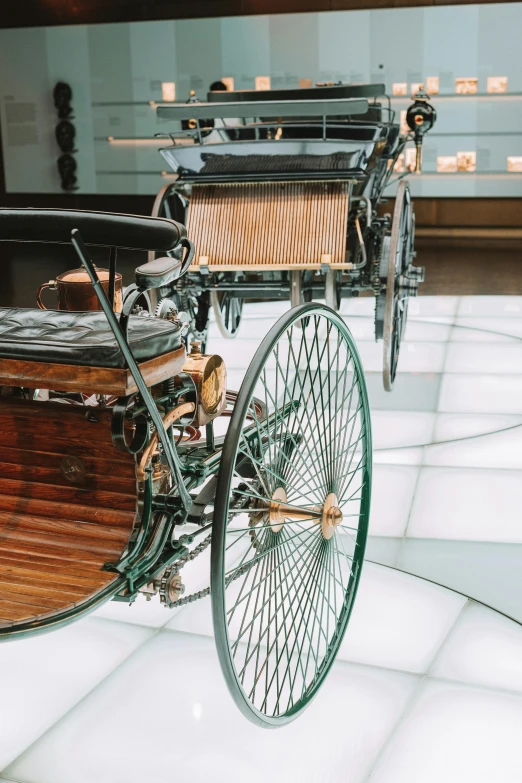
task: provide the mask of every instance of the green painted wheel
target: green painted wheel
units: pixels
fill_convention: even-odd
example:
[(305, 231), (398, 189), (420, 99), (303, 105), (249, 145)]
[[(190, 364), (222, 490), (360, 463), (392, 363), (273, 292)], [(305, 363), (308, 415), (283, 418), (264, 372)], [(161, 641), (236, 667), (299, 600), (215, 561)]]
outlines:
[[(339, 315), (323, 305), (312, 303), (292, 308), (274, 326), (262, 342), (246, 372), (223, 446), (213, 519), (211, 562), (211, 599), (217, 651), (226, 682), (238, 707), (251, 721), (264, 726), (278, 726), (296, 718), (316, 694), (332, 664), (346, 630), (360, 578), (367, 534), (371, 488), (371, 437), (369, 409), (362, 366), (350, 332)], [(260, 418), (252, 401), (258, 397), (267, 407)]]

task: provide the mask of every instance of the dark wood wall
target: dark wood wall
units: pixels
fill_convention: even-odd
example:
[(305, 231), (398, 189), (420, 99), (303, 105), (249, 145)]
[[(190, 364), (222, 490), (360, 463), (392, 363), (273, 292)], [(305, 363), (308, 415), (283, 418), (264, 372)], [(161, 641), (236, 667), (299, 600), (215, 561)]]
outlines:
[(470, 4), (486, 0), (189, 0), (95, 0), (1, 0), (0, 27), (25, 27), (30, 26), (84, 24), (129, 21), (136, 21), (262, 14), (291, 13), (381, 8)]

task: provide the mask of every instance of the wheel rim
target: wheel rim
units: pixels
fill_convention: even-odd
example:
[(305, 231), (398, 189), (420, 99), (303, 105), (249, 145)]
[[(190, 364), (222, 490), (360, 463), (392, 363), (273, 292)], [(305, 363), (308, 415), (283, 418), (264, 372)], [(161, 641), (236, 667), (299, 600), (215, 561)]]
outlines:
[[(309, 703), (324, 680), (342, 640), (356, 594), (364, 554), (370, 502), (371, 466), (371, 439), (368, 403), (361, 364), (350, 334), (341, 318), (327, 307), (311, 303), (295, 308), (280, 319), (260, 346), (246, 374), (224, 444), (216, 494), (213, 525), (211, 583), (212, 609), (218, 656), (231, 694), (244, 715), (259, 725), (274, 726), (293, 720)], [(251, 400), (255, 395), (265, 400), (267, 416), (244, 429), (245, 414), (252, 414)]]
[[(244, 300), (227, 291), (211, 291), (211, 301), (217, 325), (220, 332), (226, 339), (232, 339), (236, 337), (240, 324)], [(237, 277), (235, 273), (224, 273), (229, 275), (225, 278), (232, 283)]]
[(407, 298), (401, 296), (399, 283), (401, 275), (406, 273), (410, 260), (412, 249), (411, 231), (412, 227), (412, 205), (408, 186), (406, 182), (401, 182), (398, 189), (393, 217), (391, 236), (389, 242), (388, 270), (387, 275), (384, 311), (383, 342), (383, 382), (385, 390), (391, 391), (396, 377), (400, 347), (405, 325), (407, 313)]
[[(158, 192), (156, 196), (151, 214), (152, 217), (164, 217), (170, 219), (174, 219), (175, 211), (174, 201), (179, 198), (176, 193), (175, 184), (170, 183), (163, 186)], [(148, 251), (148, 262), (153, 261), (158, 255), (155, 251)]]

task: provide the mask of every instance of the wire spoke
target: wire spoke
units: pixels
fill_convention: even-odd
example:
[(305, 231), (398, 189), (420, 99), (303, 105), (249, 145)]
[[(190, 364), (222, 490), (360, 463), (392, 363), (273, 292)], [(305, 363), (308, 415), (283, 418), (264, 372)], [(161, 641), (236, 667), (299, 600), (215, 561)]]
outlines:
[[(236, 678), (228, 683), (239, 704), (264, 720), (283, 723), (308, 703), (324, 678), (347, 623), (358, 583), (368, 522), (371, 469), (369, 417), (364, 380), (352, 338), (340, 318), (321, 305), (312, 304), (299, 315), (289, 311), (262, 344), (244, 379), (251, 397), (243, 396), (241, 411), (233, 410), (225, 445), (234, 439), (234, 450), (229, 448), (228, 480), (224, 464), (219, 473), (213, 524), (223, 553), (220, 579), (211, 588), (219, 656)], [(267, 409), (261, 418), (253, 402), (255, 395)], [(332, 519), (340, 527), (328, 528)], [(247, 411), (250, 419), (245, 432)], [(301, 317), (301, 329), (295, 326)]]

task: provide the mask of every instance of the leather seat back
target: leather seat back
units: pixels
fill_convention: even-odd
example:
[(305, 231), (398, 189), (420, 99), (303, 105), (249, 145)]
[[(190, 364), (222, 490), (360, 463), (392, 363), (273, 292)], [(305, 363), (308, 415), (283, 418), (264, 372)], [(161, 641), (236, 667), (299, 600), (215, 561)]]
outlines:
[(153, 250), (167, 253), (175, 249), (186, 235), (185, 226), (170, 219), (111, 213), (76, 210), (44, 209), (0, 209), (0, 241), (70, 243), (72, 229), (79, 229), (85, 244), (147, 251)]

